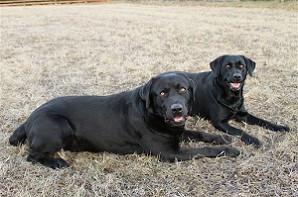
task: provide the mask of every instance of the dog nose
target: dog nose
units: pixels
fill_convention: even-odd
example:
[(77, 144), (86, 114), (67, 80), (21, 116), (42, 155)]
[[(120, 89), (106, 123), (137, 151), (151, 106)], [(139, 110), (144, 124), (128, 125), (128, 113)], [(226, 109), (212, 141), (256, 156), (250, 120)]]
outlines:
[(234, 74), (233, 75), (233, 80), (239, 82), (241, 79), (241, 74), (240, 73), (236, 73)]
[(177, 112), (181, 113), (183, 110), (183, 106), (180, 104), (173, 104), (172, 106), (171, 104), (171, 109), (173, 113), (177, 113)]

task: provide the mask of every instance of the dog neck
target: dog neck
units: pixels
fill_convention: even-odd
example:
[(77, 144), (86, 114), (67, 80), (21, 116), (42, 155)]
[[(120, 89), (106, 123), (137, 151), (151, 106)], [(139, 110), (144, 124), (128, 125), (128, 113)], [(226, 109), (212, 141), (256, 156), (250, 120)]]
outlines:
[(219, 83), (217, 79), (214, 80), (214, 86), (218, 88), (216, 88), (212, 90), (212, 93), (218, 102), (223, 105), (233, 110), (234, 111), (238, 111), (242, 108), (243, 102), (243, 86), (237, 91), (233, 91), (231, 90)]

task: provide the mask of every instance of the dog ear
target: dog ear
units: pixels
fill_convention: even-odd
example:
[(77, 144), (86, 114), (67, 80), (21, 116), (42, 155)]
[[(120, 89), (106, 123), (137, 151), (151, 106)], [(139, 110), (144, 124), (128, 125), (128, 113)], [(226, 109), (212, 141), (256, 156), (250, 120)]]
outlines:
[(139, 94), (143, 101), (144, 100), (146, 103), (146, 108), (149, 108), (150, 104), (150, 95), (151, 87), (153, 83), (153, 81), (157, 78), (155, 77), (152, 78), (148, 81), (150, 82), (148, 82), (140, 88)]
[(248, 71), (249, 75), (252, 76), (252, 73), (255, 68), (255, 64), (256, 65), (254, 61), (244, 56), (241, 57), (244, 59), (244, 60), (246, 64)]
[(211, 62), (210, 63), (210, 67), (214, 73), (216, 78), (217, 77), (220, 75), (221, 65), (221, 61), (224, 59), (225, 55), (224, 55), (222, 56), (221, 56), (217, 58)]

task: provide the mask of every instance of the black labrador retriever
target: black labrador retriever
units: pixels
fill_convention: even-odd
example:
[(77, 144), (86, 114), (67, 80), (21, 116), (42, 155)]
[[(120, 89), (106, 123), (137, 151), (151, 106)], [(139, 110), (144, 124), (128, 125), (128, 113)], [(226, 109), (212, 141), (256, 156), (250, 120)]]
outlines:
[(244, 106), (243, 88), (247, 73), (251, 76), (253, 71), (255, 68), (255, 62), (245, 56), (239, 55), (224, 55), (219, 57), (210, 63), (212, 71), (199, 73), (184, 73), (195, 82), (196, 86), (195, 97), (195, 102), (192, 107), (191, 115), (198, 115), (211, 121), (214, 127), (229, 134), (241, 136), (241, 140), (248, 144), (252, 144), (258, 147), (261, 145), (260, 141), (255, 137), (248, 134), (244, 131), (233, 127), (228, 124), (229, 120), (234, 119), (238, 121), (243, 121), (252, 125), (258, 125), (274, 131), (289, 131), (288, 126), (277, 125), (262, 119), (254, 116), (247, 111)]
[(208, 157), (215, 157), (224, 155), (233, 156), (237, 156), (240, 152), (235, 148), (224, 146), (193, 148), (181, 148), (179, 144), (180, 140), (189, 140), (211, 142), (218, 144), (225, 144), (231, 141), (230, 137), (186, 130), (184, 128), (185, 122), (192, 104), (194, 97), (195, 86), (193, 82), (183, 74), (173, 73), (164, 73), (153, 78), (143, 86), (139, 87), (134, 90), (108, 96), (78, 96), (60, 97), (52, 100), (46, 103), (34, 111), (25, 123), (15, 130), (9, 141), (11, 145), (16, 145), (24, 143), (27, 138), (29, 145), (29, 152), (27, 160), (34, 163), (38, 162), (46, 166), (53, 168), (60, 168), (69, 166), (67, 162), (61, 158), (54, 158), (53, 154), (61, 149), (73, 151), (89, 151), (93, 152), (104, 151), (121, 154), (142, 153), (156, 155), (162, 160), (173, 161), (176, 159), (181, 160), (188, 160), (193, 158)]

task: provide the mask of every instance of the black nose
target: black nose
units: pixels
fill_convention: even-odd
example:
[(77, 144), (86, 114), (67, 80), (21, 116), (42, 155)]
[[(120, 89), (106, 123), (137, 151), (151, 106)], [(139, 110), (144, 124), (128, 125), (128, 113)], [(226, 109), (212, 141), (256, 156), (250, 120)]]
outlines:
[(180, 104), (173, 104), (172, 106), (171, 104), (171, 109), (173, 113), (177, 113), (177, 112), (181, 113), (183, 110), (183, 106)]
[(241, 79), (241, 74), (240, 73), (236, 73), (234, 74), (233, 75), (233, 80), (239, 82)]

